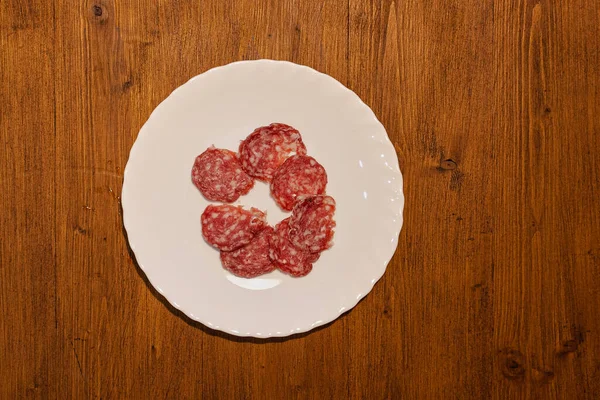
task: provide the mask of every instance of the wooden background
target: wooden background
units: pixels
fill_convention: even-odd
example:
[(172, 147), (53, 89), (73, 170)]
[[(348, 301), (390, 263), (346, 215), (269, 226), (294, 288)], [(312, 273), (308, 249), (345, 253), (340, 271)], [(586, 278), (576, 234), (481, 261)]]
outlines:
[[(2, 209), (0, 268), (0, 398), (263, 398), (370, 398), (527, 398), (590, 399), (600, 396), (600, 23), (600, 2), (587, 0), (539, 1), (443, 0), (410, 1), (322, 0), (82, 1), (6, 0), (0, 1), (0, 204)], [(288, 340), (263, 341), (229, 337), (185, 320), (150, 287), (128, 250), (120, 213), (122, 172), (139, 129), (156, 105), (191, 76), (232, 61), (257, 58), (284, 59), (314, 67), (348, 85), (376, 112), (396, 146), (405, 180), (405, 221), (398, 248), (385, 276), (356, 308), (328, 326)]]

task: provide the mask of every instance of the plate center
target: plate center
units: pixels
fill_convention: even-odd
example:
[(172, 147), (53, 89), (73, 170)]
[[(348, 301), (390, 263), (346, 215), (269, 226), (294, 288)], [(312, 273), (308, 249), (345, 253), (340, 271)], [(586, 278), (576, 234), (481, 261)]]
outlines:
[(263, 211), (266, 211), (267, 215), (268, 224), (274, 227), (277, 223), (291, 215), (291, 213), (283, 212), (278, 206), (273, 198), (271, 197), (269, 184), (259, 181), (255, 181), (255, 187), (246, 195), (241, 197), (236, 201), (236, 205), (242, 205), (247, 209), (254, 207)]

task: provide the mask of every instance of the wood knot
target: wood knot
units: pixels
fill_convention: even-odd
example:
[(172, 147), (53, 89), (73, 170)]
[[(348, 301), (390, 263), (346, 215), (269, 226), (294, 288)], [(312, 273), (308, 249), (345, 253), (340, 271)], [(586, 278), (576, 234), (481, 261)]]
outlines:
[(515, 349), (506, 348), (501, 351), (500, 364), (500, 368), (502, 373), (505, 378), (512, 380), (518, 380), (523, 378), (525, 374), (524, 363), (524, 358), (523, 354), (519, 351)]
[(551, 382), (554, 378), (554, 371), (548, 368), (543, 367), (539, 368), (533, 368), (532, 371), (532, 379), (543, 384), (546, 384)]
[(440, 167), (443, 170), (453, 170), (457, 168), (457, 166), (456, 162), (450, 159), (446, 159), (441, 162)]
[(92, 7), (92, 11), (95, 16), (97, 17), (101, 17), (103, 13), (103, 10), (101, 6), (97, 5), (93, 5)]
[(576, 351), (577, 351), (578, 346), (578, 342), (575, 340), (570, 340), (563, 342), (559, 351), (559, 354), (563, 354), (572, 353)]
[(573, 324), (575, 325), (571, 325), (571, 335), (572, 339), (567, 340), (560, 344), (560, 346), (556, 353), (559, 356), (564, 356), (571, 353), (578, 351), (579, 346), (584, 343), (585, 339), (585, 330), (583, 327)]
[(97, 22), (104, 24), (108, 18), (108, 14), (103, 6), (99, 4), (94, 4), (91, 8), (92, 18)]

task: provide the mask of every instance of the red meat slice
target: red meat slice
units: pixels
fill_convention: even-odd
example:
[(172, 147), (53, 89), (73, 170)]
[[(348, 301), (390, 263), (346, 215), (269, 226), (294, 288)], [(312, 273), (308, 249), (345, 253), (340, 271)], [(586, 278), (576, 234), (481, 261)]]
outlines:
[(253, 238), (251, 242), (244, 246), (230, 252), (222, 251), (220, 256), (223, 267), (235, 275), (246, 278), (251, 278), (268, 273), (276, 269), (269, 256), (269, 246), (270, 237), (273, 233), (273, 228), (267, 226)]
[(310, 253), (299, 249), (290, 242), (289, 237), (289, 217), (276, 225), (274, 234), (270, 238), (270, 247), (269, 256), (276, 266), (283, 272), (295, 277), (299, 277), (307, 275), (312, 269), (312, 263), (316, 262), (321, 255), (318, 253)]
[(206, 241), (215, 248), (225, 251), (231, 251), (247, 244), (267, 225), (265, 213), (255, 208), (248, 210), (243, 209), (241, 206), (221, 205), (208, 205), (201, 217), (202, 229), (202, 233)]
[(312, 253), (316, 253), (325, 250), (332, 246), (333, 242), (334, 229), (336, 224), (333, 218), (335, 213), (336, 205), (335, 200), (329, 196), (310, 196), (299, 198), (293, 209), (292, 215), (289, 222), (289, 236), (292, 243), (298, 248)]
[(207, 200), (230, 203), (235, 201), (242, 195), (247, 194), (254, 185), (254, 181), (243, 169), (235, 153), (229, 150), (216, 148), (212, 146), (196, 158), (192, 170), (192, 181), (204, 196)]
[(294, 128), (288, 125), (279, 123), (272, 123), (270, 125), (258, 128), (239, 144), (239, 156), (241, 164), (244, 170), (251, 176), (264, 181), (270, 181), (277, 168), (289, 157), (295, 154), (306, 155), (306, 148), (302, 140), (300, 133)]
[(291, 211), (298, 196), (317, 195), (324, 194), (327, 183), (327, 175), (325, 169), (314, 158), (304, 155), (296, 155), (288, 158), (276, 171), (270, 186), (272, 196), (283, 210)]

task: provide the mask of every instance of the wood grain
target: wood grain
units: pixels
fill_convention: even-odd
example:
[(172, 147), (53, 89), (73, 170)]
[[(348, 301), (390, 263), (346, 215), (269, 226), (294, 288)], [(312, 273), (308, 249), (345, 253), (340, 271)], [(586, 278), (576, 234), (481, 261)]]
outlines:
[[(0, 202), (2, 213), (0, 256), (0, 398), (458, 398), (600, 398), (600, 55), (600, 2), (577, 0), (462, 1), (268, 0), (154, 2), (150, 0), (62, 2), (7, 0), (0, 3)], [(386, 127), (397, 150), (405, 180), (405, 221), (397, 252), (381, 282), (355, 309), (331, 324), (306, 335), (268, 341), (230, 337), (186, 320), (149, 285), (128, 249), (120, 211), (122, 172), (139, 128), (160, 101), (189, 78), (212, 67), (239, 59), (280, 58), (315, 67), (352, 88), (374, 111)]]

